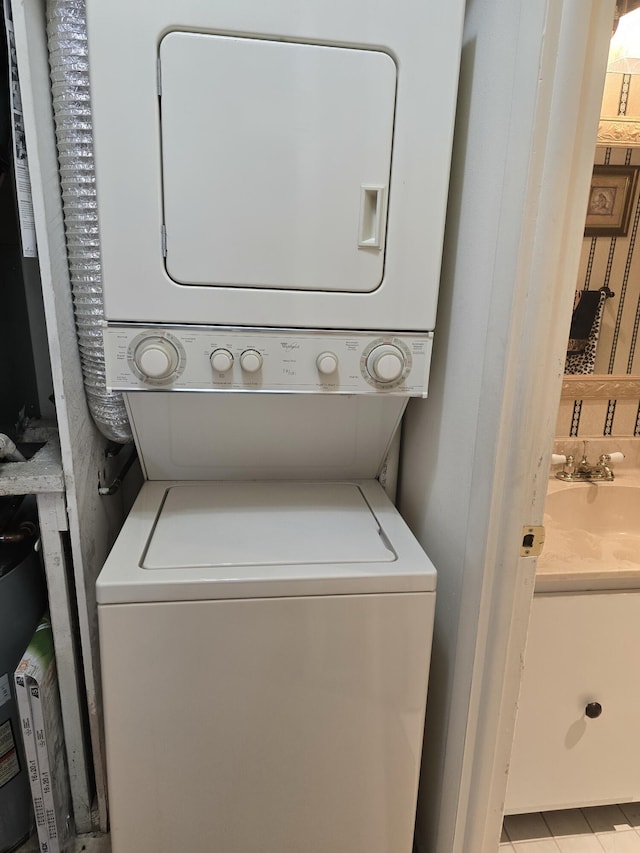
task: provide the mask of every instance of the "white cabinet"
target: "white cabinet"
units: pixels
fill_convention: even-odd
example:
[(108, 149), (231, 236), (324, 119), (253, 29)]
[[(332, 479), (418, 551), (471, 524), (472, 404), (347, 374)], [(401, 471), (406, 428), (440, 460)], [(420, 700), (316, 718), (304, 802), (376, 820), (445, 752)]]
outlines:
[(534, 598), (504, 812), (515, 813), (640, 800), (640, 746), (637, 735), (640, 703), (640, 678), (636, 661), (640, 643), (640, 592), (621, 592), (538, 595)]

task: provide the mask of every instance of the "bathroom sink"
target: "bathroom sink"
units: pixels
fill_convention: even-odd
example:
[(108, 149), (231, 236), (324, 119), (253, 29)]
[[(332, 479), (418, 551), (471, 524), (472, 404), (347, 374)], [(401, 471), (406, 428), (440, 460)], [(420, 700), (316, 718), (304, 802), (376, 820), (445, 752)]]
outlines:
[(601, 483), (579, 483), (548, 495), (544, 511), (549, 514), (554, 521), (567, 528), (585, 528), (592, 531), (631, 532), (640, 532), (640, 487)]
[(617, 565), (633, 563), (640, 567), (640, 487), (603, 483), (578, 483), (554, 491), (548, 494), (545, 506), (546, 540), (543, 555), (545, 562), (597, 562), (600, 567)]

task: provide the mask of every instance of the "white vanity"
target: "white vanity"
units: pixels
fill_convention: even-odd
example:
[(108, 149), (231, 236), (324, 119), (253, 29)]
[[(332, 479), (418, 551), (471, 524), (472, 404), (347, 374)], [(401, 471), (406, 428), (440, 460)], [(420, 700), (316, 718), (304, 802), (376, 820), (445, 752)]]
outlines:
[(545, 511), (546, 542), (538, 567), (505, 807), (506, 814), (543, 811), (640, 800), (640, 747), (637, 734), (640, 711), (640, 680), (636, 661), (640, 647), (640, 467), (626, 448), (627, 460), (617, 465), (614, 483), (567, 483), (551, 478)]

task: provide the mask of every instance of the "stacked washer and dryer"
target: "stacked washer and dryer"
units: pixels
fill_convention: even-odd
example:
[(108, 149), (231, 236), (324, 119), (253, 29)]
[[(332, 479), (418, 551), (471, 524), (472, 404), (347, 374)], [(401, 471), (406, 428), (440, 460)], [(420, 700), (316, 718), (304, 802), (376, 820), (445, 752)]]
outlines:
[(86, 0), (105, 309), (105, 350), (109, 388), (123, 392), (146, 481), (97, 582), (112, 853), (212, 853), (411, 853), (435, 600), (436, 573), (378, 480), (409, 398), (426, 396), (435, 315), (464, 3), (420, 0), (269, 0), (148, 0)]

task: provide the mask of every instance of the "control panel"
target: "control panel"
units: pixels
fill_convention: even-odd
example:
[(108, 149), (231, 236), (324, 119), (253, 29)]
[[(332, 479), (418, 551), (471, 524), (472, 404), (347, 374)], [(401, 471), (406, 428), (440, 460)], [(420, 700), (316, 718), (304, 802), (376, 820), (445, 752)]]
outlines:
[(433, 333), (408, 334), (403, 333), (336, 331), (227, 327), (145, 326), (137, 324), (105, 324), (104, 331), (107, 385), (112, 390), (265, 391), (307, 393), (342, 393), (346, 394), (383, 393), (407, 396), (426, 396)]

